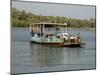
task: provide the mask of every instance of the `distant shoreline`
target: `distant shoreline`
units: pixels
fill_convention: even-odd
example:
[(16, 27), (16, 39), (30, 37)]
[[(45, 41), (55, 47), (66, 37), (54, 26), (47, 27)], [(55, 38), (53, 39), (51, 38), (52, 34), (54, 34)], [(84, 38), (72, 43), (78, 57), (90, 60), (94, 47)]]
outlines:
[[(77, 28), (69, 27), (66, 29), (71, 30), (71, 29), (78, 30), (85, 30), (96, 31), (96, 28)], [(30, 28), (28, 27), (10, 27), (13, 28)]]
[(73, 29), (77, 30), (75, 29), (82, 30), (91, 30), (95, 31), (97, 29), (95, 28), (75, 28), (71, 27), (73, 28), (69, 27), (66, 29)]

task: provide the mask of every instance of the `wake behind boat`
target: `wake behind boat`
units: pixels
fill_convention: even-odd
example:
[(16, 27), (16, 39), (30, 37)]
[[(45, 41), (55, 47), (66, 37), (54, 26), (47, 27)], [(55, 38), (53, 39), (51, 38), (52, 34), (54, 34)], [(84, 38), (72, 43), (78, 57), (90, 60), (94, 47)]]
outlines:
[(43, 44), (54, 45), (59, 46), (74, 47), (81, 47), (79, 46), (83, 45), (85, 44), (81, 42), (81, 37), (80, 39), (79, 33), (75, 35), (68, 34), (68, 32), (66, 32), (67, 28), (67, 23), (64, 24), (60, 23), (46, 23), (42, 22), (44, 23), (34, 23), (30, 24), (30, 25), (29, 29), (30, 27), (30, 32), (32, 37), (31, 38), (31, 42), (38, 43), (39, 44)]

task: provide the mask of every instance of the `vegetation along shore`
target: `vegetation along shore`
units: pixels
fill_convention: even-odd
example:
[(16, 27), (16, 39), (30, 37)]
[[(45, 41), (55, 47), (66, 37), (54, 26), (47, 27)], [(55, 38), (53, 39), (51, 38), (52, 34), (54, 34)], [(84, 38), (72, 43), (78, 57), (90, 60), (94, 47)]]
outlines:
[(67, 23), (67, 26), (70, 28), (77, 28), (75, 29), (79, 28), (82, 28), (95, 30), (96, 24), (96, 20), (92, 18), (88, 19), (80, 19), (70, 18), (59, 16), (51, 16), (37, 15), (33, 13), (29, 12), (27, 12), (24, 10), (22, 10), (22, 11), (15, 8), (12, 8), (11, 16), (12, 20), (11, 19), (12, 23), (12, 26), (15, 27), (28, 27), (30, 23), (35, 23), (39, 22), (37, 23), (41, 22), (56, 23)]

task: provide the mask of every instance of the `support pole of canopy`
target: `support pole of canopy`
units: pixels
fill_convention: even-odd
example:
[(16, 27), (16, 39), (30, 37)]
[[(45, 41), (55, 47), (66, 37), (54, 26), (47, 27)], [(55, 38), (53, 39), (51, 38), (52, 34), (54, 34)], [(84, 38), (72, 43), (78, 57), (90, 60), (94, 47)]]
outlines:
[(32, 30), (31, 23), (29, 27), (29, 32), (33, 31)]
[(66, 29), (66, 33), (68, 31), (67, 24), (65, 21)]
[(37, 28), (36, 32), (38, 32), (38, 26), (37, 24)]
[(41, 37), (42, 29), (41, 24), (40, 26), (40, 35)]
[(45, 31), (44, 32), (45, 28), (44, 29), (45, 26), (43, 21), (43, 35), (44, 37), (44, 33)]
[[(41, 27), (42, 31), (41, 29), (42, 33), (44, 33), (44, 18), (43, 16), (43, 20), (42, 29)], [(42, 36), (43, 36), (43, 35), (42, 34)]]

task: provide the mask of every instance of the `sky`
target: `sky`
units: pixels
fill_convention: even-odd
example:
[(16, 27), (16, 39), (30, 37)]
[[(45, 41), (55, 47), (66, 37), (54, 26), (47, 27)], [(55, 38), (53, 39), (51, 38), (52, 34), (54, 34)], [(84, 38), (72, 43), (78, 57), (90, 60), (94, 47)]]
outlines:
[(51, 16), (61, 16), (71, 18), (86, 19), (94, 18), (95, 20), (95, 6), (79, 5), (65, 4), (59, 4), (49, 3), (45, 3), (41, 2), (43, 3), (35, 2), (28, 2), (22, 1), (24, 2), (18, 1), (12, 1), (12, 7), (16, 8), (20, 10), (24, 10), (28, 12), (31, 12), (38, 15)]

